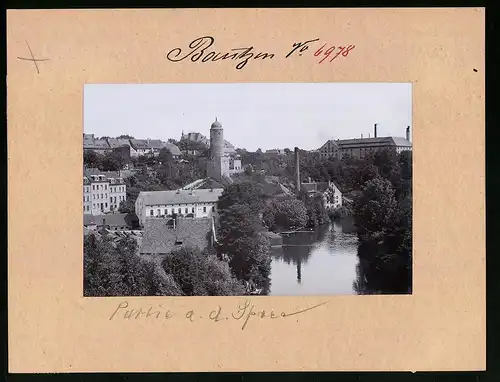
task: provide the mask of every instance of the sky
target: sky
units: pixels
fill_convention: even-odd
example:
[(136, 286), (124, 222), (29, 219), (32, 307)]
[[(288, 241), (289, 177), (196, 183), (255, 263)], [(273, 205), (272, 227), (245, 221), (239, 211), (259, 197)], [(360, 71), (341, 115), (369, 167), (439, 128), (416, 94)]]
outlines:
[(180, 139), (181, 133), (198, 132), (208, 137), (211, 124), (217, 118), (224, 128), (224, 138), (236, 147), (254, 151), (258, 149), (289, 148), (299, 147), (308, 150), (318, 149), (329, 139), (346, 139), (373, 136), (374, 124), (377, 123), (377, 136), (405, 136), (406, 126), (412, 126), (412, 92), (411, 83), (221, 83), (217, 84), (98, 84), (84, 85), (84, 131), (97, 137), (106, 136), (114, 137), (124, 134), (130, 135), (138, 139)]

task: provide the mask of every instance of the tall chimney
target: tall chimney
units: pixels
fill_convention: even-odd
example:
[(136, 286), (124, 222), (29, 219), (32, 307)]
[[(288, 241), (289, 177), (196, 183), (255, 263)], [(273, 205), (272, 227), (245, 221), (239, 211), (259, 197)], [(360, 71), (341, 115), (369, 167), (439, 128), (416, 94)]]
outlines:
[(406, 140), (410, 141), (410, 126), (408, 126), (406, 130)]
[(363, 134), (361, 134), (361, 139), (363, 139)]
[(374, 138), (378, 137), (377, 136), (377, 124), (374, 124)]
[(296, 146), (294, 150), (295, 154), (296, 179), (296, 183), (297, 195), (300, 191), (300, 170), (299, 165), (300, 167), (299, 160), (299, 150)]

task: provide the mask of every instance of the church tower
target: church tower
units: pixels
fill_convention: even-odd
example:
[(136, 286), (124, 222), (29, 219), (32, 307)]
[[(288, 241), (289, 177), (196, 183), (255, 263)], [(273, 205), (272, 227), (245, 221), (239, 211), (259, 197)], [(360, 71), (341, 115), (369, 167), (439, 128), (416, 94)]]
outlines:
[(218, 181), (222, 181), (226, 177), (230, 177), (230, 158), (224, 154), (224, 146), (223, 129), (221, 124), (217, 119), (212, 124), (210, 130), (210, 157), (207, 163), (207, 176), (212, 178)]
[(221, 123), (217, 121), (217, 117), (216, 120), (212, 123), (210, 131), (210, 157), (213, 159), (222, 157), (224, 154), (224, 148), (223, 129)]

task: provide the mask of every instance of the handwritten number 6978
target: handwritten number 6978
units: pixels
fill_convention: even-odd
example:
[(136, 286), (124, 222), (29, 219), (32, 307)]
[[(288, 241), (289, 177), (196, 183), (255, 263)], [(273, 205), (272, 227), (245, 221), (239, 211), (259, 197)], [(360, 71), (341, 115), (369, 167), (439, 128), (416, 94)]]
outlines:
[(323, 62), (338, 49), (337, 53), (331, 58), (330, 63), (340, 55), (344, 56), (342, 57), (347, 57), (350, 51), (355, 48), (355, 45), (350, 45), (346, 47), (340, 46), (337, 47), (333, 46), (324, 51), (323, 51), (327, 44), (325, 44), (317, 50), (313, 55), (317, 57), (323, 55), (323, 59), (319, 61), (319, 64)]

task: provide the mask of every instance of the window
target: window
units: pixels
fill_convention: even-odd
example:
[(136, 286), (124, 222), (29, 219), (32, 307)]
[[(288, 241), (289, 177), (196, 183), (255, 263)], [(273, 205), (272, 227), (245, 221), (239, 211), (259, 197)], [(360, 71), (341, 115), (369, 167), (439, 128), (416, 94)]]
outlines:
[(107, 190), (107, 185), (105, 185), (105, 190)]
[(215, 212), (215, 206), (212, 206), (212, 212)]
[(108, 198), (107, 194), (106, 192), (105, 196), (106, 200)]
[(168, 215), (170, 214), (170, 212), (168, 208), (165, 209), (165, 214)]
[(203, 212), (206, 213), (206, 206), (203, 207)]
[(188, 211), (188, 208), (185, 208), (185, 212), (187, 215)]
[(95, 185), (92, 185), (92, 189), (95, 190)]
[(105, 205), (106, 209), (108, 207), (108, 203), (106, 201)]
[(160, 216), (161, 214), (161, 210), (159, 209), (157, 209), (157, 216)]
[(195, 213), (195, 208), (193, 206), (192, 211), (192, 213)]
[(178, 208), (178, 213), (181, 214), (181, 208)]
[(152, 208), (150, 211), (150, 216), (154, 216), (154, 211)]

